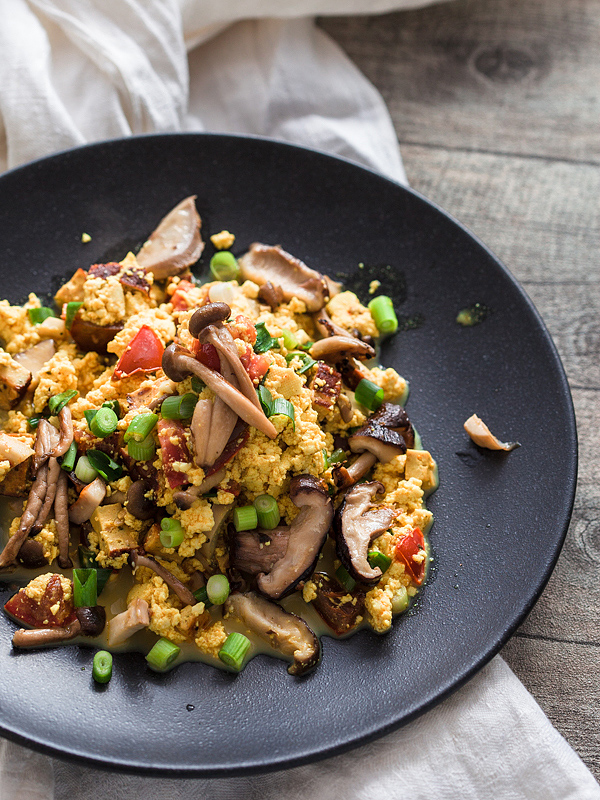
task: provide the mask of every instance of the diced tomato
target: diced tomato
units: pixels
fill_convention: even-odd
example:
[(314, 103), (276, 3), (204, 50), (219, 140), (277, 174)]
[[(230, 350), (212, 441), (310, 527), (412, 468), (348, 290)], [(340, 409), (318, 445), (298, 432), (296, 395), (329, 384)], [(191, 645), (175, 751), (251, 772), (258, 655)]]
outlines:
[(24, 588), (16, 593), (4, 606), (6, 612), (20, 623), (35, 628), (65, 627), (75, 620), (74, 608), (72, 599), (66, 601), (59, 574), (54, 574), (49, 579), (44, 592), (39, 600), (28, 597)]
[(173, 294), (170, 301), (175, 311), (187, 310), (190, 306), (186, 295), (189, 290), (194, 288), (194, 284), (186, 280), (181, 280)]
[(110, 262), (103, 264), (94, 264), (89, 267), (89, 275), (98, 278), (107, 278), (120, 272), (121, 268), (120, 264), (116, 262)]
[(269, 369), (270, 361), (266, 355), (262, 354), (255, 354), (251, 346), (247, 344), (246, 352), (240, 355), (240, 359), (245, 369), (254, 383), (258, 383)]
[(205, 366), (215, 371), (220, 371), (220, 358), (216, 349), (211, 343), (198, 343), (196, 355), (197, 360)]
[(113, 377), (117, 379), (140, 372), (153, 372), (161, 367), (164, 350), (163, 344), (155, 332), (148, 325), (143, 325), (127, 346), (120, 358), (115, 368)]
[(233, 337), (241, 339), (251, 345), (255, 344), (257, 336), (256, 329), (253, 322), (250, 319), (243, 315), (238, 315), (233, 322), (228, 323), (228, 327)]
[(181, 422), (174, 420), (160, 419), (158, 422), (157, 426), (159, 442), (162, 456), (162, 465), (166, 480), (172, 489), (180, 487), (188, 482), (186, 473), (175, 469), (175, 463), (192, 463), (186, 439), (186, 429)]
[[(414, 528), (412, 532), (398, 542), (395, 549), (395, 555), (397, 560), (403, 561), (409, 574), (417, 585), (421, 584), (425, 575), (426, 560), (425, 555), (425, 541), (422, 531), (418, 528)], [(414, 560), (414, 556), (418, 556), (418, 560)]]

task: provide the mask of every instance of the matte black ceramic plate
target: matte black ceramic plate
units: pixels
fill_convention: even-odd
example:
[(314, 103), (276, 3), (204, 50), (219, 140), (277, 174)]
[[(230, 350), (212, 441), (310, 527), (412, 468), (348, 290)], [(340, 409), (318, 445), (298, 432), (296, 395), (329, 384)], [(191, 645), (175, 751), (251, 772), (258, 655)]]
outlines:
[[(378, 277), (404, 317), (423, 316), (420, 327), (397, 334), (383, 346), (382, 363), (396, 367), (411, 383), (408, 413), (439, 464), (440, 488), (428, 501), (436, 519), (430, 536), (436, 562), (415, 611), (397, 621), (386, 637), (364, 632), (344, 642), (324, 638), (322, 665), (304, 680), (288, 676), (283, 662), (259, 656), (237, 677), (194, 662), (161, 677), (151, 673), (139, 653), (116, 658), (112, 682), (104, 689), (92, 684), (90, 650), (76, 647), (18, 654), (10, 646), (14, 624), (0, 614), (0, 728), (5, 735), (51, 754), (83, 759), (100, 766), (175, 775), (222, 775), (287, 766), (332, 754), (387, 732), (426, 710), (466, 680), (497, 651), (529, 611), (546, 582), (560, 550), (571, 511), (576, 475), (576, 435), (569, 391), (555, 348), (534, 307), (509, 273), (481, 243), (447, 215), (415, 193), (350, 163), (292, 146), (248, 138), (202, 135), (170, 135), (103, 143), (42, 160), (0, 177), (0, 270), (3, 296), (21, 302), (29, 291), (49, 292), (78, 267), (124, 255), (129, 247), (140, 244), (167, 210), (188, 194), (196, 194), (205, 237), (226, 227), (236, 234), (235, 251), (242, 252), (253, 240), (280, 244), (312, 266), (335, 277), (340, 272), (366, 301), (368, 282)], [(463, 421), (476, 411), (501, 438), (519, 440), (523, 447), (507, 455), (477, 449), (463, 431)], [(455, 322), (457, 311), (478, 301), (493, 311), (479, 326), (464, 329)], [(92, 235), (90, 244), (80, 243), (83, 230)]]

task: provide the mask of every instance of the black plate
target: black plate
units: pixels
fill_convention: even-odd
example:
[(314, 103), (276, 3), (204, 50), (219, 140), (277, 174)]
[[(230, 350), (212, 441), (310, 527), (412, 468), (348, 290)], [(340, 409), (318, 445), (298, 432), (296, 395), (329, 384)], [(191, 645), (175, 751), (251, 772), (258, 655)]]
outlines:
[[(28, 291), (49, 292), (78, 267), (124, 255), (128, 247), (140, 244), (165, 212), (186, 195), (196, 194), (206, 236), (227, 227), (237, 235), (235, 250), (241, 252), (254, 240), (280, 244), (308, 264), (331, 275), (346, 273), (365, 301), (368, 282), (378, 276), (404, 316), (424, 315), (421, 326), (398, 334), (383, 346), (382, 363), (396, 367), (411, 383), (409, 415), (439, 463), (441, 486), (429, 503), (436, 520), (430, 536), (436, 563), (415, 612), (398, 620), (388, 636), (362, 633), (347, 641), (324, 640), (322, 665), (306, 679), (291, 678), (280, 661), (258, 656), (237, 678), (201, 664), (185, 664), (164, 677), (152, 674), (139, 654), (117, 657), (112, 682), (102, 690), (92, 684), (89, 650), (75, 647), (22, 654), (11, 650), (13, 623), (0, 616), (0, 727), (4, 735), (53, 755), (84, 759), (94, 765), (167, 775), (216, 776), (288, 766), (333, 754), (387, 732), (426, 710), (468, 679), (495, 654), (529, 611), (547, 581), (567, 530), (576, 479), (576, 432), (570, 394), (560, 361), (547, 331), (527, 296), (497, 259), (465, 229), (419, 195), (353, 164), (318, 153), (264, 140), (212, 135), (169, 135), (110, 142), (71, 151), (21, 168), (0, 177), (0, 247), (3, 290), (10, 301), (22, 301)], [(509, 455), (479, 450), (468, 439), (461, 425), (476, 411), (500, 437), (519, 440), (523, 446)], [(466, 329), (455, 323), (456, 312), (478, 301), (494, 310), (482, 324)], [(80, 244), (83, 230), (93, 235), (91, 244)]]

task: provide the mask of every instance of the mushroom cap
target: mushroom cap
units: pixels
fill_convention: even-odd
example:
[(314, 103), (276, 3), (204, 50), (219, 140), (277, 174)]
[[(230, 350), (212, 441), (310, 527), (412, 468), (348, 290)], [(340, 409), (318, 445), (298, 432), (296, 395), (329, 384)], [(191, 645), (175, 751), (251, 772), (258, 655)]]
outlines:
[(395, 431), (376, 422), (371, 418), (364, 427), (347, 439), (351, 451), (363, 453), (367, 451), (376, 456), (379, 461), (386, 463), (390, 461), (396, 456), (406, 452), (406, 444), (404, 438)]
[(314, 343), (310, 349), (309, 353), (315, 359), (319, 359), (335, 361), (350, 357), (365, 359), (373, 358), (375, 355), (375, 349), (369, 344), (348, 334), (344, 336), (338, 334), (319, 340)]
[(311, 602), (315, 610), (328, 626), (338, 635), (346, 634), (357, 626), (365, 613), (365, 599), (366, 593), (363, 587), (357, 586), (350, 592), (329, 575), (317, 572), (313, 575), (311, 580), (315, 587), (316, 596)]
[(126, 507), (129, 512), (138, 519), (143, 520), (148, 520), (152, 518), (156, 510), (156, 504), (146, 496), (152, 489), (152, 483), (147, 479), (139, 479), (131, 484), (127, 492), (127, 502)]
[(291, 675), (303, 675), (315, 666), (320, 658), (321, 651), (319, 639), (303, 619), (283, 609), (278, 605), (251, 592), (246, 594), (238, 593), (231, 594), (225, 604), (226, 615), (233, 617), (246, 625), (248, 629), (285, 656), (294, 658), (288, 670)]
[(200, 333), (206, 326), (221, 322), (227, 319), (231, 316), (231, 308), (227, 303), (221, 302), (213, 302), (201, 307), (195, 311), (189, 321), (189, 333), (197, 339)]
[(300, 260), (291, 255), (278, 246), (270, 246), (258, 243), (253, 243), (248, 252), (238, 261), (244, 279), (252, 281), (260, 286), (268, 282), (280, 287), (283, 293), (283, 298), (288, 301), (295, 297), (303, 301), (309, 312), (318, 311), (323, 307), (329, 294), (329, 290), (324, 278), (320, 273), (310, 268)]
[(191, 372), (185, 360), (193, 358), (189, 351), (175, 343), (171, 343), (164, 351), (162, 358), (162, 368), (168, 378), (176, 382), (181, 382), (191, 374)]
[(160, 280), (178, 274), (197, 261), (205, 247), (200, 234), (201, 221), (195, 206), (196, 195), (184, 199), (164, 217), (137, 254), (138, 264), (148, 272), (152, 272), (156, 280)]
[(379, 568), (372, 568), (367, 559), (368, 547), (371, 541), (390, 526), (396, 514), (394, 510), (384, 507), (374, 507), (373, 498), (379, 493), (384, 493), (384, 486), (376, 481), (357, 485), (346, 494), (344, 501), (336, 513), (334, 529), (338, 556), (349, 573), (360, 583), (375, 584), (381, 577), (382, 573)]
[(97, 605), (93, 607), (76, 607), (75, 612), (76, 616), (81, 626), (81, 633), (86, 636), (96, 637), (102, 633), (106, 624), (106, 612), (103, 606)]

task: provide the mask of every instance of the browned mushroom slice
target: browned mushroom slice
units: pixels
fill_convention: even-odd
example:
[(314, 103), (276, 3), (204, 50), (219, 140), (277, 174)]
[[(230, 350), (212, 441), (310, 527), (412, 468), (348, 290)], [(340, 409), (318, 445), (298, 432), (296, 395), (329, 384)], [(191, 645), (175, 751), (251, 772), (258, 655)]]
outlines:
[(350, 357), (361, 359), (369, 359), (375, 357), (375, 350), (371, 345), (347, 334), (343, 336), (335, 335), (319, 340), (312, 345), (309, 352), (312, 357), (316, 359), (321, 359), (330, 360), (335, 362)]
[(373, 499), (377, 494), (385, 492), (383, 485), (378, 482), (358, 484), (346, 494), (344, 501), (336, 513), (334, 530), (335, 531), (338, 556), (347, 570), (358, 582), (370, 584), (376, 583), (381, 577), (382, 573), (379, 567), (373, 569), (367, 559), (369, 543), (379, 534), (388, 529), (396, 515), (395, 511), (389, 508), (374, 506)]
[(358, 453), (368, 452), (375, 456), (380, 462), (386, 463), (391, 461), (395, 456), (406, 453), (406, 444), (402, 436), (395, 431), (370, 419), (365, 426), (348, 438), (348, 443), (351, 450)]
[(268, 574), (278, 560), (284, 557), (287, 550), (290, 533), (290, 527), (282, 527), (269, 530), (255, 530), (240, 532), (236, 532), (234, 528), (230, 525), (230, 565), (244, 573), (252, 575), (257, 575), (261, 573)]
[(140, 408), (145, 408), (153, 410), (162, 404), (163, 401), (168, 397), (176, 394), (176, 388), (175, 383), (168, 378), (159, 378), (153, 382), (151, 386), (144, 386), (127, 395), (127, 402), (130, 409), (136, 410)]
[(0, 409), (9, 410), (15, 408), (23, 397), (31, 381), (32, 377), (31, 371), (7, 354), (3, 354), (3, 358), (6, 363), (0, 364)]
[(324, 543), (333, 518), (334, 511), (331, 499), (319, 480), (311, 475), (302, 475), (292, 478), (288, 495), (300, 511), (292, 523), (285, 556), (277, 562), (268, 574), (260, 574), (256, 582), (262, 594), (274, 599), (280, 599), (294, 590), (298, 583), (311, 573)]
[(107, 346), (122, 329), (123, 325), (119, 323), (105, 326), (101, 326), (82, 319), (79, 311), (73, 319), (70, 330), (70, 334), (80, 348), (85, 351), (92, 351), (102, 354), (107, 354)]
[(350, 336), (347, 330), (336, 324), (333, 321), (325, 309), (322, 309), (311, 316), (318, 332), (324, 337), (337, 335), (346, 337)]
[(44, 365), (54, 356), (56, 349), (55, 342), (51, 339), (46, 339), (26, 350), (14, 355), (13, 359), (19, 363), (23, 367), (31, 372), (34, 379)]
[(138, 631), (149, 625), (149, 611), (147, 602), (141, 598), (137, 598), (129, 604), (127, 610), (117, 615), (110, 620), (107, 627), (107, 639), (109, 647), (116, 646), (123, 643)]
[(240, 259), (239, 264), (244, 279), (250, 280), (261, 286), (268, 282), (281, 287), (284, 299), (288, 301), (296, 297), (304, 302), (308, 311), (312, 312), (320, 310), (325, 303), (328, 296), (328, 289), (324, 277), (318, 272), (306, 266), (303, 262), (289, 254), (279, 246), (270, 246), (258, 243), (253, 243), (248, 252)]
[(156, 280), (161, 280), (180, 273), (198, 260), (204, 248), (204, 243), (200, 235), (201, 221), (195, 206), (195, 194), (183, 200), (163, 218), (156, 229), (142, 247), (137, 256), (138, 264), (148, 272), (152, 272)]
[(375, 422), (393, 430), (400, 434), (404, 440), (407, 448), (413, 448), (415, 440), (414, 435), (414, 430), (409, 418), (404, 408), (397, 404), (389, 402), (384, 402), (375, 414), (371, 416), (368, 423)]
[(238, 620), (247, 627), (250, 632), (254, 633), (285, 657), (294, 659), (288, 670), (291, 675), (303, 675), (319, 662), (321, 650), (318, 638), (305, 622), (300, 617), (285, 611), (278, 605), (262, 598), (253, 593), (233, 593), (227, 600), (225, 604), (226, 615)]
[(365, 613), (365, 591), (357, 586), (350, 592), (339, 584), (336, 580), (323, 573), (315, 573), (311, 579), (315, 586), (316, 595), (311, 601), (312, 606), (329, 627), (338, 635), (343, 635), (348, 633), (360, 623)]
[(519, 442), (502, 442), (496, 436), (492, 434), (488, 427), (477, 415), (473, 414), (464, 424), (464, 428), (472, 440), (479, 446), (487, 449), (496, 450), (510, 451), (521, 446)]
[(152, 482), (147, 479), (140, 479), (133, 482), (127, 490), (126, 501), (127, 511), (138, 519), (145, 521), (150, 519), (154, 516), (156, 509), (156, 503), (154, 499)]
[(212, 507), (213, 519), (213, 527), (206, 534), (206, 539), (200, 548), (200, 552), (209, 562), (213, 561), (218, 540), (225, 521), (232, 508), (230, 505), (223, 505), (214, 503)]
[(260, 302), (270, 306), (271, 310), (274, 311), (283, 301), (283, 291), (281, 287), (272, 283), (271, 281), (268, 281), (260, 287), (258, 294), (258, 299)]
[(150, 556), (141, 554), (137, 549), (133, 549), (130, 554), (130, 559), (134, 570), (140, 567), (147, 567), (154, 571), (169, 587), (174, 592), (184, 605), (195, 605), (197, 601), (194, 596), (186, 586), (174, 575), (154, 558)]

